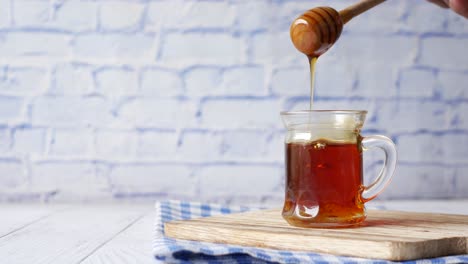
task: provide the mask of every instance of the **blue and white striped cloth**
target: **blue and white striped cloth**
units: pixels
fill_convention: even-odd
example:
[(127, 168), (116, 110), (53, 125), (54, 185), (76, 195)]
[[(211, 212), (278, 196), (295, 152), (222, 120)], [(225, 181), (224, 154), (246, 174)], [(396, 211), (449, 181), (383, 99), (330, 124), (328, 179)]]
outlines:
[[(165, 237), (163, 227), (164, 223), (173, 220), (184, 220), (188, 219), (241, 212), (253, 210), (253, 208), (234, 206), (225, 207), (218, 205), (176, 201), (156, 202), (156, 214), (155, 237), (153, 245), (153, 253), (157, 263), (214, 263), (218, 264), (231, 263), (250, 263), (254, 264), (261, 263), (377, 263), (381, 264), (394, 263), (386, 260), (376, 260), (320, 254), (309, 252), (286, 251), (228, 245), (170, 239)], [(468, 263), (468, 255), (463, 255), (404, 262), (402, 263), (429, 264), (435, 263), (439, 264), (448, 263)]]

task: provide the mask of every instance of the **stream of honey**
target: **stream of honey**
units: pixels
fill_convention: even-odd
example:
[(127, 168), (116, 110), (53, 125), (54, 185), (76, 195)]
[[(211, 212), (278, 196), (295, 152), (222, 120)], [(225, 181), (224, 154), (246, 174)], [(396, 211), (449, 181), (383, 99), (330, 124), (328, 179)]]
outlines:
[(316, 56), (308, 56), (310, 68), (310, 110), (312, 110), (313, 109), (314, 95), (315, 82), (316, 64), (318, 57)]

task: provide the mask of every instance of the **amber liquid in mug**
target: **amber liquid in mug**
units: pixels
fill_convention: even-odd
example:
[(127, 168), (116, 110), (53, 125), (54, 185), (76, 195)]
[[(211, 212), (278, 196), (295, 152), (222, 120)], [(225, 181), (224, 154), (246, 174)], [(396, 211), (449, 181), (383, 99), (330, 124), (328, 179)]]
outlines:
[(321, 139), (316, 141), (304, 143), (286, 143), (286, 150), (286, 197), (282, 216), (292, 225), (307, 227), (324, 227), (331, 226), (336, 227), (336, 222), (341, 226), (353, 225), (365, 219), (365, 209), (360, 197), (363, 184), (362, 171), (362, 151), (359, 143), (338, 143)]

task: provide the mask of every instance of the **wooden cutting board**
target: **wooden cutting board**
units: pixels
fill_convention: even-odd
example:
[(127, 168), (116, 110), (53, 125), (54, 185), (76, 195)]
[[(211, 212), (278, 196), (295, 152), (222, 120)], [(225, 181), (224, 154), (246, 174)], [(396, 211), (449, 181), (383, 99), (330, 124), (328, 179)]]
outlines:
[(288, 225), (281, 216), (280, 210), (265, 210), (259, 211), (202, 218), (190, 220), (169, 222), (165, 224), (165, 234), (169, 237), (180, 239), (229, 244), (245, 246), (270, 248), (274, 249), (306, 251), (338, 255), (401, 261), (464, 254), (468, 254), (468, 216), (458, 215), (369, 210), (367, 220), (360, 227), (341, 229), (313, 229), (293, 227)]

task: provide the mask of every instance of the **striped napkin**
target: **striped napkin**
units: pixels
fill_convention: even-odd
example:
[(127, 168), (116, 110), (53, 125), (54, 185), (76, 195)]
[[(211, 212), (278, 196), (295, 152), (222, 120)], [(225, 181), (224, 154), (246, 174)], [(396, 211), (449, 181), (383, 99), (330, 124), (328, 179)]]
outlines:
[[(190, 241), (177, 240), (165, 237), (163, 227), (164, 223), (172, 220), (181, 220), (225, 214), (235, 213), (259, 209), (239, 206), (222, 206), (214, 204), (204, 204), (191, 202), (173, 201), (156, 202), (156, 213), (155, 236), (153, 244), (153, 253), (156, 263), (207, 263), (212, 264), (250, 263), (254, 264), (261, 263), (377, 263), (381, 264), (390, 263), (397, 263), (392, 261), (367, 259), (319, 254), (311, 252), (285, 251), (258, 248)], [(455, 263), (468, 263), (468, 255), (463, 255), (413, 261), (401, 262), (400, 263), (430, 264)]]

